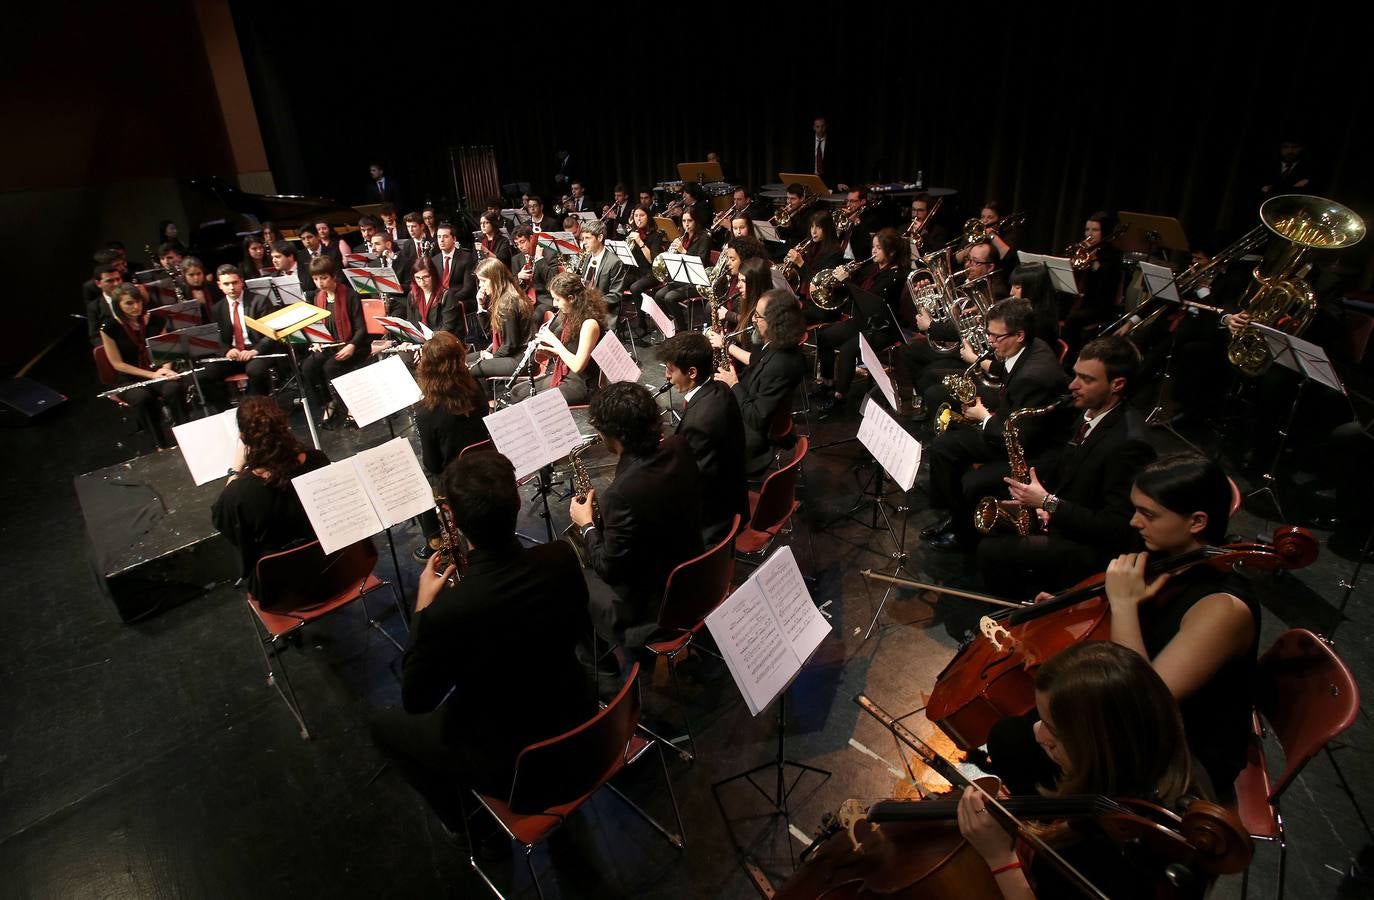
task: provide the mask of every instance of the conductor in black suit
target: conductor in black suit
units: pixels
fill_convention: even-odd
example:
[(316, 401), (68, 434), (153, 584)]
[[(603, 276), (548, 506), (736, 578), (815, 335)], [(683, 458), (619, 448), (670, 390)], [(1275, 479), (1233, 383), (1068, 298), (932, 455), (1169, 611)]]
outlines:
[[(1002, 478), (1010, 472), (1003, 428), (1008, 414), (1020, 408), (1045, 406), (1064, 394), (1067, 380), (1053, 350), (1041, 340), (1029, 338), (1033, 312), (1029, 300), (1007, 299), (994, 304), (989, 310), (985, 330), (994, 354), (988, 372), (1000, 381), (995, 409), (988, 409), (981, 396), (962, 411), (973, 423), (952, 427), (929, 444), (931, 464), (931, 505), (949, 511), (949, 521), (922, 532), (922, 537), (937, 549), (972, 550), (976, 537), (973, 521), (973, 502), (985, 495), (1002, 494)], [(1021, 444), (1029, 460), (1054, 443), (1054, 427), (1061, 422), (1052, 414), (1025, 419), (1020, 428)], [(973, 463), (983, 463), (982, 469), (972, 470)]]
[(761, 472), (770, 464), (776, 441), (769, 433), (783, 430), (775, 424), (783, 417), (791, 415), (791, 404), (807, 368), (799, 345), (806, 329), (804, 316), (796, 300), (783, 291), (769, 290), (762, 295), (753, 312), (751, 325), (756, 331), (756, 344), (762, 344), (761, 349), (753, 353), (742, 377), (737, 377), (732, 367), (715, 373), (715, 379), (731, 387), (740, 408), (746, 435), (746, 471), (751, 475)]
[[(581, 531), (590, 565), (586, 573), (592, 625), (602, 641), (630, 649), (640, 648), (653, 635), (668, 576), (677, 565), (702, 553), (700, 476), (687, 439), (676, 435), (661, 439), (660, 411), (646, 387), (639, 383), (617, 382), (599, 391), (590, 402), (590, 422), (618, 460), (614, 480), (601, 497), (596, 490), (570, 504), (570, 519)], [(600, 523), (593, 521), (593, 501), (599, 503)]]
[(1134, 510), (1129, 492), (1136, 476), (1155, 456), (1144, 417), (1126, 401), (1140, 365), (1140, 354), (1127, 338), (1112, 336), (1093, 340), (1084, 346), (1074, 367), (1074, 378), (1069, 386), (1077, 416), (1072, 440), (1045, 470), (1031, 466), (1029, 484), (1006, 478), (1007, 490), (994, 495), (1030, 508), (1046, 526), (1047, 533), (1023, 537), (1013, 534), (985, 538), (978, 546), (979, 568), (993, 593), (1025, 599), (1041, 590), (1053, 592), (1064, 589), (1097, 572), (1118, 555), (1140, 549), (1138, 537), (1130, 523)]
[(707, 339), (697, 332), (681, 332), (659, 345), (659, 357), (673, 386), (684, 398), (683, 413), (675, 432), (689, 441), (701, 478), (701, 513), (704, 544), (709, 547), (723, 539), (728, 532), (733, 517), (738, 514), (743, 522), (749, 519), (749, 506), (745, 467), (745, 442), (744, 425), (738, 404), (730, 388), (713, 378), (713, 350)]
[(595, 713), (594, 700), (575, 655), (575, 643), (586, 627), (586, 593), (575, 553), (562, 541), (525, 548), (514, 536), (521, 499), (511, 462), (496, 452), (478, 452), (452, 461), (443, 471), (443, 486), (458, 529), (472, 544), (462, 581), (451, 587), (445, 583), (455, 568), (438, 569), (442, 554), (433, 554), (421, 576), (402, 674), (402, 709), (379, 710), (372, 716), (371, 731), (378, 746), (401, 763), (402, 771), (452, 830), (462, 825), (457, 795), (464, 786), (502, 797), (509, 794), (517, 756), (523, 747), (574, 727)]

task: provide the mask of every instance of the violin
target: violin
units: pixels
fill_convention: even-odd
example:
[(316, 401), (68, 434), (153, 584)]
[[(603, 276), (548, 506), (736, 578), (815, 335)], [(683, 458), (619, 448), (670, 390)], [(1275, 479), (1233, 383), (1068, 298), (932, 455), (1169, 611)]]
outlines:
[[(1034, 675), (1041, 663), (1080, 640), (1110, 640), (1110, 607), (1105, 594), (1105, 573), (1100, 573), (1059, 594), (1037, 603), (1018, 606), (981, 618), (979, 635), (964, 645), (938, 677), (925, 711), (927, 718), (948, 734), (965, 752), (986, 743), (992, 726), (1005, 717), (1026, 715), (1034, 708)], [(1317, 557), (1319, 544), (1309, 531), (1291, 526), (1277, 529), (1272, 544), (1246, 542), (1202, 548), (1149, 563), (1146, 577), (1150, 581), (1165, 573), (1178, 574), (1202, 565), (1224, 573), (1239, 565), (1259, 571), (1292, 570), (1310, 565)], [(1170, 593), (1167, 585), (1160, 596)]]
[[(995, 798), (996, 779), (970, 780), (902, 724), (861, 694), (855, 701), (953, 785), (966, 784), (984, 795), (987, 810), (998, 822), (1032, 846), (1018, 855), (1043, 854), (1087, 897), (1106, 897), (1039, 835), (1048, 833), (1061, 848), (1077, 837), (1094, 831), (1121, 853), (1121, 866), (1130, 866), (1158, 897), (1203, 897), (1214, 876), (1244, 870), (1253, 855), (1253, 844), (1236, 814), (1208, 801), (1192, 801), (1181, 816), (1144, 800), (1107, 798), (1099, 795)], [(826, 822), (795, 873), (774, 895), (777, 900), (857, 900), (880, 897), (928, 900), (1001, 898), (1002, 894), (982, 857), (962, 836), (955, 822), (959, 801), (941, 793), (921, 800), (882, 800), (869, 805), (850, 799)], [(1057, 828), (1028, 830), (1026, 820), (1058, 822)]]

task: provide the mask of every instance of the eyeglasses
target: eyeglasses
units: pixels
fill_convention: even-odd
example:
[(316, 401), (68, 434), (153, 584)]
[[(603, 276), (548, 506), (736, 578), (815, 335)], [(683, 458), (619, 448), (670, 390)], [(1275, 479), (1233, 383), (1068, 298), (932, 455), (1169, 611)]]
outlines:
[(764, 319), (764, 315), (757, 311), (752, 312), (750, 318), (751, 322), (754, 321), (759, 321)]
[(988, 340), (994, 343), (1000, 343), (1000, 341), (1006, 338), (1011, 337), (1017, 333), (994, 333), (990, 331), (986, 331), (985, 333)]

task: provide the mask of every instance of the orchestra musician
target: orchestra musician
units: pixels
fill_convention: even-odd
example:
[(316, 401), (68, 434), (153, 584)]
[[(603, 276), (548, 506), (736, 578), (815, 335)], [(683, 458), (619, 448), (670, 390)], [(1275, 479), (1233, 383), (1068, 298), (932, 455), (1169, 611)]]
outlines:
[(338, 269), (330, 258), (312, 260), (310, 271), (316, 290), (313, 301), (316, 306), (329, 311), (331, 315), (319, 324), (329, 332), (331, 342), (337, 342), (340, 346), (329, 346), (307, 353), (300, 366), (302, 379), (316, 410), (323, 410), (321, 424), (329, 428), (337, 427), (346, 417), (346, 405), (340, 400), (332, 399), (329, 387), (330, 381), (364, 363), (370, 353), (371, 337), (367, 332), (360, 298), (338, 275)]
[(564, 205), (565, 212), (569, 211), (578, 212), (592, 212), (592, 205), (590, 200), (586, 195), (584, 186), (581, 181), (574, 180), (570, 185), (570, 193)]
[(663, 248), (664, 234), (653, 220), (648, 209), (642, 205), (634, 208), (630, 214), (630, 227), (626, 240), (637, 263), (637, 269), (626, 277), (629, 282), (626, 290), (632, 297), (636, 297), (656, 286), (658, 282), (652, 271), (652, 261)]
[(380, 231), (390, 236), (393, 241), (398, 243), (404, 240), (406, 236), (405, 232), (399, 221), (398, 210), (396, 205), (392, 203), (382, 203), (378, 209), (378, 215), (381, 220), (381, 226)]
[[(607, 227), (607, 233), (616, 238), (624, 238), (632, 226), (630, 215), (632, 208), (629, 203), (629, 195), (628, 190), (624, 184), (617, 183), (614, 188), (612, 202), (602, 207), (602, 219)], [(644, 205), (644, 192), (640, 193), (640, 204)], [(652, 197), (650, 193), (648, 207), (652, 207)]]
[[(618, 311), (622, 294), (631, 273), (614, 253), (605, 248), (606, 228), (601, 221), (590, 221), (582, 228), (581, 245), (588, 258), (581, 272), (583, 280), (589, 285), (597, 288), (613, 317)], [(614, 320), (608, 323), (614, 331)]]
[(433, 555), (421, 574), (407, 648), (402, 663), (401, 709), (377, 710), (371, 717), (370, 730), (375, 742), (425, 798), (451, 832), (464, 833), (461, 793), (470, 788), (499, 797), (509, 795), (518, 754), (525, 746), (566, 731), (589, 718), (597, 709), (573, 648), (586, 629), (586, 591), (574, 551), (562, 540), (525, 548), (514, 534), (522, 499), (511, 461), (497, 452), (477, 452), (452, 461), (443, 471), (442, 488), (458, 529), (471, 545), (462, 579), (449, 585), (457, 567), (439, 568), (440, 554)]
[(301, 223), (297, 231), (301, 246), (300, 251), (297, 255), (301, 270), (307, 274), (310, 261), (323, 255), (328, 255), (329, 251), (321, 240), (312, 223)]
[(351, 252), (348, 243), (335, 233), (332, 226), (326, 221), (315, 222), (315, 230), (327, 254), (333, 258), (337, 264), (342, 265), (345, 256)]
[(978, 567), (992, 593), (1024, 600), (1024, 585), (1037, 585), (1052, 592), (1070, 587), (1101, 568), (1119, 554), (1138, 549), (1138, 537), (1129, 524), (1133, 512), (1129, 489), (1142, 468), (1155, 457), (1143, 415), (1127, 402), (1140, 370), (1140, 354), (1128, 339), (1113, 336), (1091, 340), (1080, 352), (1069, 387), (1075, 409), (1082, 411), (1072, 440), (1045, 469), (1030, 468), (1028, 484), (1004, 477), (1011, 503), (1034, 510), (1046, 532), (1023, 537), (1014, 534), (987, 536), (977, 546)]
[(248, 235), (243, 240), (242, 244), (243, 254), (241, 262), (237, 267), (246, 279), (256, 278), (271, 274), (271, 262), (267, 255), (266, 246), (258, 235)]
[[(484, 302), (490, 317), (491, 342), (487, 348), (468, 354), (467, 365), (480, 384), (484, 378), (509, 377), (514, 374), (530, 338), (535, 306), (520, 289), (510, 271), (498, 259), (488, 258), (477, 265), (475, 276), (478, 286), (479, 302)], [(518, 243), (521, 239), (520, 232), (528, 226), (521, 226), (516, 230)]]
[(401, 243), (406, 245), (411, 256), (416, 259), (431, 256), (435, 249), (435, 243), (433, 239), (427, 232), (423, 218), (419, 212), (413, 211), (405, 214), (402, 218), (406, 231), (406, 237)]
[(813, 134), (810, 143), (810, 152), (801, 158), (807, 161), (803, 163), (806, 169), (822, 179), (828, 186), (833, 185), (836, 190), (847, 190), (843, 174), (846, 164), (838, 151), (832, 151), (826, 117), (818, 116), (813, 121)]
[(809, 215), (800, 215), (801, 208), (807, 197), (806, 188), (798, 182), (788, 183), (786, 190), (786, 201), (782, 211), (788, 213), (790, 217), (786, 225), (778, 225), (777, 230), (785, 246), (792, 247), (807, 237), (810, 219)]
[(794, 439), (789, 428), (786, 435), (776, 444), (771, 432), (779, 418), (790, 415), (794, 397), (808, 369), (799, 345), (805, 333), (805, 323), (797, 300), (782, 292), (770, 289), (759, 298), (749, 320), (761, 349), (751, 354), (743, 374), (737, 376), (732, 367), (716, 372), (714, 377), (730, 386), (740, 406), (746, 434), (746, 472), (752, 476), (767, 468), (778, 445), (790, 447)]
[[(1225, 542), (1231, 497), (1229, 480), (1218, 464), (1198, 454), (1182, 452), (1148, 464), (1137, 477), (1130, 493), (1135, 511), (1130, 524), (1138, 532), (1148, 553), (1130, 553), (1117, 557), (1106, 568), (1105, 591), (1110, 607), (1110, 641), (1135, 652), (1153, 668), (1179, 703), (1188, 744), (1208, 777), (1218, 799), (1234, 797), (1233, 783), (1245, 764), (1253, 706), (1253, 689), (1260, 628), (1260, 610), (1247, 579), (1232, 572), (1221, 573), (1209, 566), (1194, 566), (1182, 572), (1146, 580), (1148, 556), (1173, 557)], [(1047, 785), (1054, 776), (1054, 766), (1036, 751), (1031, 734), (1033, 715), (1005, 719), (994, 726), (988, 741), (991, 770), (1000, 776), (1014, 793), (1033, 791), (1036, 784)]]
[(382, 202), (394, 205), (398, 201), (399, 191), (395, 181), (387, 176), (381, 164), (373, 162), (369, 164), (370, 186), (366, 194), (368, 203), (375, 203)]
[[(810, 243), (800, 252), (795, 245), (785, 253), (784, 259), (798, 270), (799, 295), (809, 301), (811, 280), (821, 271), (834, 268), (844, 261), (844, 244), (837, 236), (833, 219), (828, 211), (820, 210), (809, 215), (808, 238)], [(803, 305), (807, 322), (811, 324), (834, 321), (840, 314), (838, 310), (823, 310), (810, 302)]]
[(479, 218), (480, 239), (477, 246), (479, 257), (494, 256), (513, 270), (514, 251), (510, 241), (500, 232), (503, 226), (499, 212), (493, 213), (488, 211), (483, 213)]
[(539, 196), (531, 195), (526, 204), (526, 210), (529, 216), (528, 224), (534, 232), (555, 231), (562, 230), (560, 221), (553, 216), (545, 214), (543, 201)]
[[(718, 349), (726, 346), (725, 334), (741, 329), (740, 323), (748, 323), (752, 321), (757, 300), (771, 290), (776, 290), (771, 276), (775, 274), (766, 258), (752, 257), (741, 264), (735, 280), (733, 308), (722, 304), (718, 309), (718, 317), (723, 326), (708, 331), (706, 336), (712, 347)], [(747, 331), (729, 343), (727, 353), (730, 361), (746, 366), (750, 364), (755, 346)], [(781, 295), (790, 296), (789, 292), (779, 291)]]
[[(991, 243), (995, 252), (997, 265), (1005, 271), (1015, 266), (1015, 261), (1012, 257), (1014, 248), (1009, 235), (1000, 234), (996, 226), (1003, 218), (999, 202), (988, 199), (980, 210), (979, 220), (986, 229), (986, 240)], [(970, 247), (966, 246), (955, 253), (955, 260), (961, 265), (966, 265), (966, 259), (969, 253)]]
[(371, 252), (371, 236), (382, 231), (381, 222), (377, 219), (367, 214), (359, 218), (357, 224), (359, 239), (359, 252)]
[(654, 195), (652, 190), (640, 190), (637, 195), (638, 197), (638, 205), (647, 210), (652, 218), (655, 214), (656, 206)]
[(296, 278), (301, 287), (302, 296), (307, 296), (313, 284), (310, 278), (310, 274), (305, 266), (300, 266), (295, 247), (290, 242), (283, 240), (278, 240), (271, 245), (271, 261), (277, 276), (292, 276)]
[(376, 262), (368, 264), (373, 268), (391, 267), (400, 286), (400, 291), (382, 290), (387, 299), (387, 307), (389, 315), (402, 301), (403, 295), (409, 291), (415, 261), (415, 257), (409, 253), (407, 243), (397, 247), (389, 233), (383, 230), (375, 232), (371, 237), (369, 242), (372, 253), (377, 257)]
[(1042, 263), (1019, 264), (1012, 270), (1009, 281), (1009, 296), (1028, 300), (1031, 304), (1034, 318), (1033, 335), (1052, 347), (1057, 347), (1060, 335), (1057, 294), (1047, 267)]
[(570, 404), (584, 404), (596, 389), (600, 374), (599, 367), (591, 354), (607, 329), (608, 315), (604, 298), (599, 290), (571, 271), (555, 275), (550, 284), (550, 292), (557, 305), (558, 313), (550, 323), (537, 331), (534, 338), (540, 349), (536, 357), (548, 360), (547, 371), (532, 382), (523, 381), (514, 386), (513, 396), (522, 399), (536, 391), (556, 387)]
[[(590, 422), (612, 455), (618, 458), (614, 479), (603, 495), (594, 490), (571, 501), (569, 512), (572, 523), (580, 528), (590, 568), (585, 570), (592, 623), (596, 634), (608, 645), (637, 650), (655, 633), (657, 616), (669, 575), (677, 565), (702, 553), (700, 476), (687, 439), (677, 435), (661, 437), (661, 412), (647, 388), (636, 382), (616, 382), (597, 392), (590, 405)], [(593, 503), (599, 504), (601, 522), (593, 520)]]
[(732, 202), (729, 208), (720, 212), (714, 217), (713, 222), (718, 221), (712, 229), (712, 235), (714, 246), (721, 247), (735, 234), (733, 227), (734, 220), (740, 217), (752, 217), (753, 201), (749, 193), (743, 186), (735, 188), (732, 194)]
[(933, 203), (928, 193), (920, 192), (913, 197), (910, 206), (911, 219), (908, 225), (908, 231), (913, 228), (919, 229), (921, 235), (920, 248), (913, 241), (912, 258), (914, 259), (937, 248), (945, 246), (949, 241), (948, 230), (937, 220), (931, 222), (930, 217)]
[(893, 314), (868, 321), (857, 309), (848, 320), (825, 325), (816, 332), (816, 343), (820, 382), (818, 408), (823, 412), (832, 410), (846, 401), (853, 380), (860, 352), (859, 338), (862, 333), (876, 352), (899, 340), (894, 316), (907, 271), (906, 252), (909, 244), (892, 228), (886, 228), (871, 237), (869, 245), (871, 260), (852, 275), (843, 265), (832, 270), (840, 283), (848, 282), (881, 298)]
[(457, 289), (451, 288), (444, 290), (440, 287), (440, 278), (432, 261), (426, 257), (418, 260), (413, 273), (411, 289), (399, 306), (397, 315), (415, 324), (423, 324), (434, 332), (443, 331), (454, 335), (461, 339), (466, 333), (466, 323), (463, 303), (457, 299)]
[[(428, 205), (423, 207), (420, 213), (426, 236), (437, 240), (437, 228), (440, 220), (436, 208)], [(500, 208), (499, 203), (495, 211), (499, 214)]]
[(247, 324), (247, 318), (257, 318), (269, 312), (265, 301), (248, 295), (242, 274), (234, 266), (226, 264), (216, 270), (216, 279), (223, 298), (216, 304), (208, 321), (218, 326), (220, 342), (227, 348), (226, 355), (229, 361), (204, 364), (206, 370), (199, 378), (199, 383), (205, 392), (207, 405), (221, 411), (229, 409), (228, 392), (223, 381), (232, 375), (247, 374), (246, 394), (251, 395), (270, 395), (273, 360), (257, 359), (259, 355), (276, 351), (280, 345), (272, 339), (255, 333)]
[[(1035, 673), (1035, 696), (1038, 715), (1033, 734), (1033, 751), (1053, 764), (1055, 776), (1045, 787), (1046, 795), (1096, 795), (1114, 798), (1147, 800), (1179, 815), (1188, 799), (1211, 797), (1206, 773), (1191, 759), (1183, 719), (1165, 680), (1136, 654), (1109, 642), (1085, 640), (1048, 659)], [(1040, 853), (1024, 866), (1011, 834), (985, 808), (985, 797), (970, 787), (961, 796), (958, 812), (959, 831), (987, 864), (1002, 896), (1008, 900), (1081, 896), (1081, 888)], [(1046, 824), (1043, 836), (1075, 871), (1110, 898), (1155, 898), (1162, 879), (1145, 854), (1135, 855), (1128, 864), (1119, 847), (1099, 829)]]
[(749, 515), (749, 500), (745, 469), (745, 441), (744, 426), (738, 403), (729, 387), (713, 378), (713, 350), (706, 338), (697, 332), (681, 332), (661, 343), (659, 352), (668, 380), (683, 397), (682, 416), (674, 432), (688, 441), (701, 476), (701, 517), (704, 546), (713, 546), (725, 537), (736, 514), (745, 522)]
[(264, 244), (269, 251), (273, 244), (284, 239), (284, 237), (273, 221), (265, 221), (261, 223), (260, 233)]
[(291, 480), (298, 476), (330, 464), (323, 451), (303, 445), (293, 434), (287, 414), (268, 396), (245, 397), (235, 412), (240, 441), (228, 480), (212, 508), (211, 517), (215, 528), (239, 551), (241, 577), (250, 596), (258, 593), (256, 566), (262, 557), (315, 540), (316, 536)]
[[(710, 265), (710, 245), (709, 220), (701, 220), (691, 208), (683, 211), (682, 222), (683, 234), (673, 240), (666, 252), (681, 253), (698, 257), (709, 273)], [(656, 290), (653, 296), (658, 305), (673, 317), (679, 330), (689, 330), (690, 306), (696, 296), (696, 288), (688, 283), (670, 282)]]
[(1121, 251), (1106, 241), (1116, 226), (1116, 216), (1106, 212), (1095, 212), (1085, 221), (1083, 241), (1092, 256), (1088, 268), (1077, 273), (1082, 296), (1065, 318), (1062, 335), (1070, 347), (1070, 353), (1074, 352), (1099, 331), (1101, 326), (1117, 317), (1121, 299), (1123, 268)]
[(201, 308), (203, 321), (208, 321), (214, 306), (220, 298), (214, 284), (208, 280), (204, 264), (198, 257), (188, 256), (183, 259), (181, 273), (181, 282), (185, 298), (199, 303)]
[[(436, 229), (438, 251), (430, 258), (437, 277), (437, 287), (442, 296), (451, 292), (460, 310), (474, 308), (477, 300), (478, 286), (474, 272), (475, 264), (473, 254), (459, 247), (454, 226), (447, 222), (441, 222)], [(462, 335), (466, 333), (465, 324), (463, 329), (452, 333)]]
[[(944, 550), (972, 550), (976, 539), (972, 507), (982, 497), (1001, 493), (1002, 479), (1009, 471), (1003, 428), (1007, 416), (1016, 409), (1045, 406), (1065, 393), (1066, 378), (1053, 350), (1042, 341), (1031, 337), (1032, 313), (1029, 301), (1009, 298), (992, 305), (984, 329), (994, 355), (989, 373), (1000, 381), (994, 408), (989, 409), (981, 395), (962, 411), (972, 424), (949, 428), (928, 445), (931, 462), (931, 505), (948, 512), (949, 518), (922, 531), (921, 536), (930, 546)], [(1053, 446), (1053, 416), (1035, 416), (1021, 425), (1021, 442), (1028, 459), (1036, 460), (1047, 446)], [(974, 462), (984, 464), (975, 470)]]
[(850, 224), (842, 236), (856, 259), (862, 259), (870, 245), (872, 236), (878, 230), (877, 213), (870, 204), (867, 189), (861, 186), (852, 189), (847, 192), (845, 205), (842, 209), (842, 214)]
[(555, 305), (548, 291), (548, 283), (559, 270), (559, 254), (550, 247), (540, 245), (531, 227), (527, 225), (516, 226), (512, 233), (517, 252), (513, 259), (514, 272), (524, 293), (532, 300), (538, 319), (542, 320), (546, 312), (551, 313), (555, 311)]
[(93, 272), (93, 282), (96, 289), (94, 298), (88, 298), (86, 302), (86, 315), (88, 336), (93, 347), (102, 344), (101, 331), (101, 324), (106, 320), (117, 316), (114, 290), (124, 283), (122, 273), (114, 262), (95, 265)]
[(143, 293), (134, 285), (122, 284), (113, 289), (114, 314), (100, 323), (101, 341), (108, 361), (124, 383), (164, 378), (168, 380), (123, 391), (119, 396), (131, 407), (136, 409), (143, 427), (163, 450), (176, 445), (175, 441), (163, 418), (164, 405), (176, 425), (187, 421), (186, 388), (172, 367), (164, 364), (155, 368), (146, 342), (147, 338), (163, 332), (166, 322), (155, 314), (145, 313)]
[[(421, 345), (415, 372), (415, 377), (423, 395), (416, 413), (416, 432), (419, 436), (423, 468), (432, 479), (437, 479), (463, 449), (489, 438), (483, 419), (488, 410), (488, 403), (482, 389), (467, 367), (465, 345), (449, 331), (436, 331), (431, 339)], [(417, 560), (424, 561), (441, 547), (441, 526), (435, 511), (430, 509), (420, 515), (420, 527), (426, 541), (412, 553)]]

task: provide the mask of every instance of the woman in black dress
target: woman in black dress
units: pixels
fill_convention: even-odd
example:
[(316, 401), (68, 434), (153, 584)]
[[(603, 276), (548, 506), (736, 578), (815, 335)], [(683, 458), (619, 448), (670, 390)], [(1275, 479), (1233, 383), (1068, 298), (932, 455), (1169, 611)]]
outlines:
[(485, 212), (479, 217), (481, 237), (478, 243), (480, 258), (485, 259), (494, 257), (504, 263), (509, 269), (512, 265), (514, 250), (510, 241), (501, 233), (502, 221), (499, 213)]
[(316, 306), (330, 311), (331, 315), (319, 324), (329, 332), (331, 346), (309, 352), (301, 366), (301, 374), (316, 410), (324, 410), (320, 424), (333, 428), (345, 419), (347, 412), (344, 402), (332, 400), (329, 383), (335, 378), (352, 370), (366, 361), (371, 349), (371, 337), (367, 332), (360, 298), (338, 275), (338, 268), (331, 258), (322, 256), (311, 261), (310, 272), (317, 288), (313, 301)]
[(466, 358), (473, 375), (481, 383), (483, 379), (495, 377), (511, 377), (523, 356), (532, 332), (533, 302), (520, 288), (509, 268), (497, 259), (489, 258), (478, 264), (475, 274), (478, 285), (477, 301), (480, 309), (488, 310), (490, 320), (491, 342), (487, 348), (472, 353)]
[(1055, 290), (1047, 268), (1043, 263), (1019, 264), (1012, 272), (1010, 278), (1011, 297), (1027, 299), (1031, 304), (1034, 312), (1034, 324), (1030, 337), (1043, 339), (1057, 354), (1060, 334), (1058, 315), (1058, 303)]
[(634, 257), (637, 269), (630, 282), (628, 289), (636, 299), (640, 294), (654, 288), (657, 284), (657, 280), (652, 271), (652, 261), (663, 248), (664, 235), (654, 222), (648, 210), (643, 206), (633, 208), (630, 214), (630, 227), (626, 240)]
[[(423, 395), (417, 415), (417, 430), (420, 440), (423, 466), (430, 476), (437, 479), (447, 465), (467, 447), (487, 439), (489, 435), (482, 420), (488, 408), (487, 399), (466, 365), (466, 347), (458, 338), (446, 331), (438, 331), (422, 347), (416, 369), (416, 376)], [(420, 524), (426, 540), (413, 554), (417, 560), (427, 560), (440, 546), (440, 524), (434, 511), (430, 510), (420, 516)]]
[(546, 373), (531, 386), (524, 383), (517, 385), (516, 397), (528, 396), (532, 390), (558, 389), (569, 404), (586, 404), (598, 385), (600, 371), (591, 355), (605, 330), (607, 308), (602, 294), (595, 286), (587, 285), (576, 274), (565, 272), (554, 277), (550, 284), (550, 292), (558, 306), (558, 314), (548, 327), (541, 329), (535, 337), (540, 349), (536, 355), (547, 358)]
[[(699, 219), (693, 209), (684, 210), (682, 218), (683, 234), (673, 240), (666, 251), (697, 256), (709, 272), (710, 264), (711, 240), (709, 228), (710, 218)], [(690, 300), (697, 295), (697, 288), (686, 282), (669, 282), (658, 289), (653, 295), (660, 308), (673, 317), (679, 331), (688, 328)], [(702, 208), (701, 216), (709, 208), (709, 204)]]
[(819, 272), (836, 267), (844, 261), (844, 245), (837, 235), (833, 218), (829, 210), (821, 210), (810, 214), (808, 237), (809, 242), (802, 251), (793, 246), (784, 257), (785, 262), (798, 272), (798, 294), (804, 300), (803, 307), (808, 325), (833, 321), (839, 318), (839, 311), (824, 310), (809, 301), (811, 281)]
[(261, 557), (313, 541), (316, 537), (290, 479), (329, 464), (329, 459), (322, 451), (302, 445), (291, 430), (287, 415), (270, 397), (247, 396), (236, 410), (241, 442), (229, 480), (212, 509), (213, 525), (239, 550), (242, 577), (250, 594), (257, 594), (256, 566)]
[(163, 418), (162, 409), (165, 404), (175, 424), (183, 424), (187, 419), (186, 386), (179, 377), (179, 373), (168, 365), (154, 366), (146, 339), (165, 330), (165, 322), (159, 317), (144, 312), (144, 298), (137, 285), (125, 284), (116, 288), (112, 294), (115, 316), (104, 320), (100, 325), (101, 339), (107, 360), (125, 384), (159, 378), (168, 380), (123, 391), (119, 396), (137, 411), (143, 426), (163, 449), (174, 446), (174, 439)]

